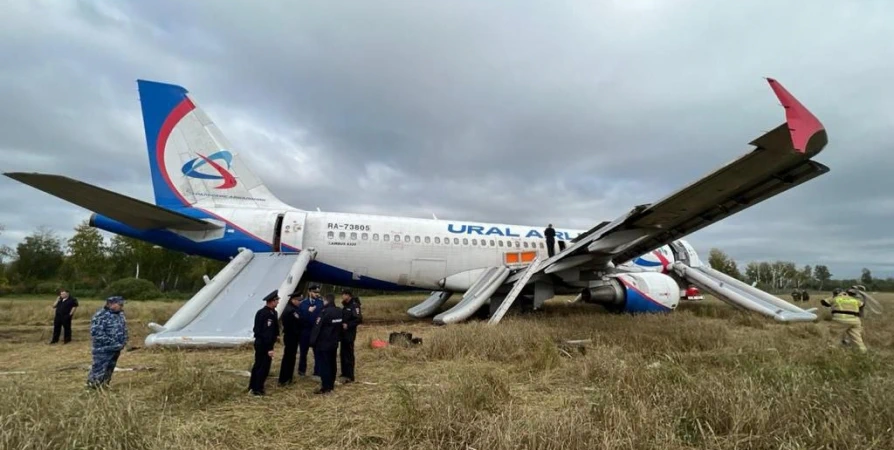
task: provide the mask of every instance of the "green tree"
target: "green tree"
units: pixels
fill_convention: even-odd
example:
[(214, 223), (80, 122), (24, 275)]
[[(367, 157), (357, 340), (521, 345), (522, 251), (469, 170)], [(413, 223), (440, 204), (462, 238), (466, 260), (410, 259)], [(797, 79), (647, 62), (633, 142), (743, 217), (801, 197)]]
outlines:
[(814, 268), (814, 277), (819, 284), (818, 289), (822, 290), (824, 286), (830, 282), (832, 275), (827, 266), (823, 265), (816, 265)]
[(94, 282), (102, 277), (107, 269), (108, 249), (103, 238), (98, 229), (92, 227), (85, 221), (75, 227), (75, 234), (68, 240), (69, 256), (65, 263), (71, 267), (74, 279)]
[(40, 226), (36, 232), (26, 237), (23, 242), (18, 244), (16, 250), (18, 257), (14, 265), (16, 271), (23, 279), (48, 280), (56, 276), (63, 263), (64, 257), (63, 247), (61, 241), (52, 230)]
[(710, 266), (714, 269), (737, 279), (741, 279), (742, 277), (734, 260), (731, 259), (726, 253), (721, 250), (716, 248), (712, 248), (709, 253), (709, 257), (708, 261)]
[(746, 280), (748, 283), (752, 283), (756, 282), (759, 284), (762, 282), (760, 270), (760, 263), (752, 261), (746, 265), (745, 274)]
[(811, 265), (805, 265), (800, 274), (800, 281), (803, 286), (799, 287), (810, 288), (813, 286), (813, 271)]
[(109, 247), (110, 269), (115, 279), (126, 278), (130, 277), (152, 281), (156, 286), (165, 290), (177, 289), (181, 284), (181, 276), (189, 271), (191, 260), (186, 254), (170, 250), (139, 240), (115, 235)]
[(867, 268), (863, 268), (862, 270), (861, 277), (860, 279), (863, 285), (867, 287), (867, 289), (869, 289), (873, 282), (873, 277), (872, 279), (871, 271)]

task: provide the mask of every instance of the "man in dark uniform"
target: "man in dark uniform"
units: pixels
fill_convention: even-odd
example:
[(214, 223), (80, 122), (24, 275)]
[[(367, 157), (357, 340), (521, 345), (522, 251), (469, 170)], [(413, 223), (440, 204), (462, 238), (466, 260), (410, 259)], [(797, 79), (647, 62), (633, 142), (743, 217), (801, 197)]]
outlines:
[(357, 326), (362, 323), (362, 317), (359, 298), (354, 297), (349, 289), (342, 290), (343, 318), (343, 330), (340, 345), (340, 349), (341, 377), (345, 379), (343, 383), (349, 383), (354, 382), (355, 373), (354, 372), (355, 362), (354, 345), (356, 338), (357, 330)]
[(275, 344), (279, 335), (279, 322), (276, 310), (279, 300), (278, 294), (275, 290), (264, 297), (265, 306), (258, 310), (255, 316), (253, 331), (254, 335), (254, 363), (252, 367), (249, 388), (250, 393), (254, 395), (265, 395), (265, 382), (270, 370)]
[[(301, 301), (299, 308), (300, 326), (299, 351), (298, 372), (299, 376), (305, 376), (307, 365), (307, 356), (310, 345), (310, 338), (316, 319), (319, 315), (323, 307), (323, 302), (320, 296), (320, 286), (317, 284), (311, 284), (308, 289), (308, 297)], [(316, 350), (314, 350), (314, 361), (313, 376), (319, 376), (319, 368), (317, 362)]]
[(321, 388), (315, 394), (325, 394), (331, 392), (334, 388), (337, 368), (336, 356), (343, 329), (342, 310), (334, 305), (334, 295), (327, 293), (320, 315), (316, 320), (309, 343), (315, 349), (315, 366), (319, 368), (321, 380)]
[(555, 231), (552, 224), (548, 224), (548, 226), (544, 232), (548, 254), (549, 258), (550, 257), (554, 256), (555, 250), (554, 251), (555, 239)]
[(296, 357), (298, 349), (300, 333), (300, 325), (298, 308), (302, 295), (296, 291), (289, 295), (289, 300), (284, 309), (281, 317), (284, 349), (280, 367), (279, 377), (278, 381), (280, 385), (292, 384), (295, 367)]
[(66, 289), (61, 290), (53, 306), (55, 310), (52, 338), (50, 344), (54, 344), (58, 342), (60, 335), (60, 331), (64, 328), (63, 343), (65, 344), (71, 342), (71, 326), (72, 318), (79, 304), (77, 299), (71, 296)]

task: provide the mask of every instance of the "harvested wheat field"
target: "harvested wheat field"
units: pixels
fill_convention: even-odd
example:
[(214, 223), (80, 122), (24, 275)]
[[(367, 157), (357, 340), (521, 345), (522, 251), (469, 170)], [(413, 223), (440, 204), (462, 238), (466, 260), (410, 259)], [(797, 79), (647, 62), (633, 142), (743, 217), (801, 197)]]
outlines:
[[(495, 328), (480, 322), (441, 327), (408, 318), (403, 312), (424, 297), (369, 297), (364, 300), (365, 320), (357, 340), (357, 382), (324, 397), (311, 394), (320, 383), (309, 377), (286, 389), (275, 386), (282, 346), (278, 346), (264, 398), (247, 395), (247, 373), (252, 363), (252, 349), (174, 351), (138, 348), (122, 353), (109, 393), (84, 389), (89, 358), (88, 319), (102, 303), (82, 300), (75, 322), (74, 343), (49, 346), (52, 318), (51, 299), (1, 299), (0, 309), (0, 449), (78, 448), (135, 449), (435, 449), (692, 449), (894, 449), (894, 327), (891, 323), (894, 295), (877, 294), (886, 314), (867, 318), (865, 340), (871, 351), (866, 356), (840, 349), (824, 318), (816, 324), (782, 324), (754, 314), (740, 313), (714, 299), (683, 305), (671, 316), (610, 316), (594, 305), (565, 305), (565, 298), (551, 300), (543, 312), (525, 316), (509, 316)], [(163, 323), (182, 302), (129, 302), (126, 307), (132, 346), (141, 347), (150, 321)], [(424, 340), (415, 347), (369, 348), (371, 338), (387, 339), (391, 331), (408, 331)], [(565, 345), (564, 340), (592, 339), (584, 348)], [(819, 307), (820, 293), (808, 303)]]

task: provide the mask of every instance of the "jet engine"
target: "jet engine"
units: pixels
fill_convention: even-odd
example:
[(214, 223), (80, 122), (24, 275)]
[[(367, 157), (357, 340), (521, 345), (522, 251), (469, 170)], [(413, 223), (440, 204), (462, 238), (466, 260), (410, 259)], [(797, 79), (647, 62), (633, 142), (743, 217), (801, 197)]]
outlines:
[(673, 311), (679, 303), (681, 291), (677, 283), (671, 276), (655, 272), (642, 272), (640, 273), (625, 273), (609, 275), (600, 285), (584, 289), (581, 293), (581, 300), (588, 303), (600, 304), (608, 310), (614, 312), (643, 313), (667, 313)]

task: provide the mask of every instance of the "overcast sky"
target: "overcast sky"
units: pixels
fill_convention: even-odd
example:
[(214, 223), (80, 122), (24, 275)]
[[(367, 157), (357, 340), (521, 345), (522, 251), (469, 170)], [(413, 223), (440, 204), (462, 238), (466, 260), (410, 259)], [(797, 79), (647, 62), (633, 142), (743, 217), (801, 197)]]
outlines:
[[(228, 136), (242, 156), (277, 195), (298, 208), (472, 220), (584, 228), (625, 213), (630, 207), (659, 199), (750, 150), (749, 141), (784, 121), (784, 113), (763, 77), (774, 76), (819, 117), (828, 130), (830, 143), (816, 159), (832, 168), (828, 174), (688, 237), (703, 255), (716, 245), (743, 265), (751, 260), (794, 260), (800, 265), (826, 263), (835, 276), (856, 276), (864, 266), (877, 275), (894, 275), (894, 193), (892, 129), (894, 125), (894, 2), (886, 0), (719, 1), (715, 0), (523, 1), (357, 1), (353, 2), (251, 1), (5, 1), (0, 22), (0, 170), (59, 173), (149, 201), (153, 200), (135, 79), (144, 78), (184, 85)], [(89, 212), (2, 176), (0, 180), (0, 243), (14, 244), (41, 224), (67, 235)]]

